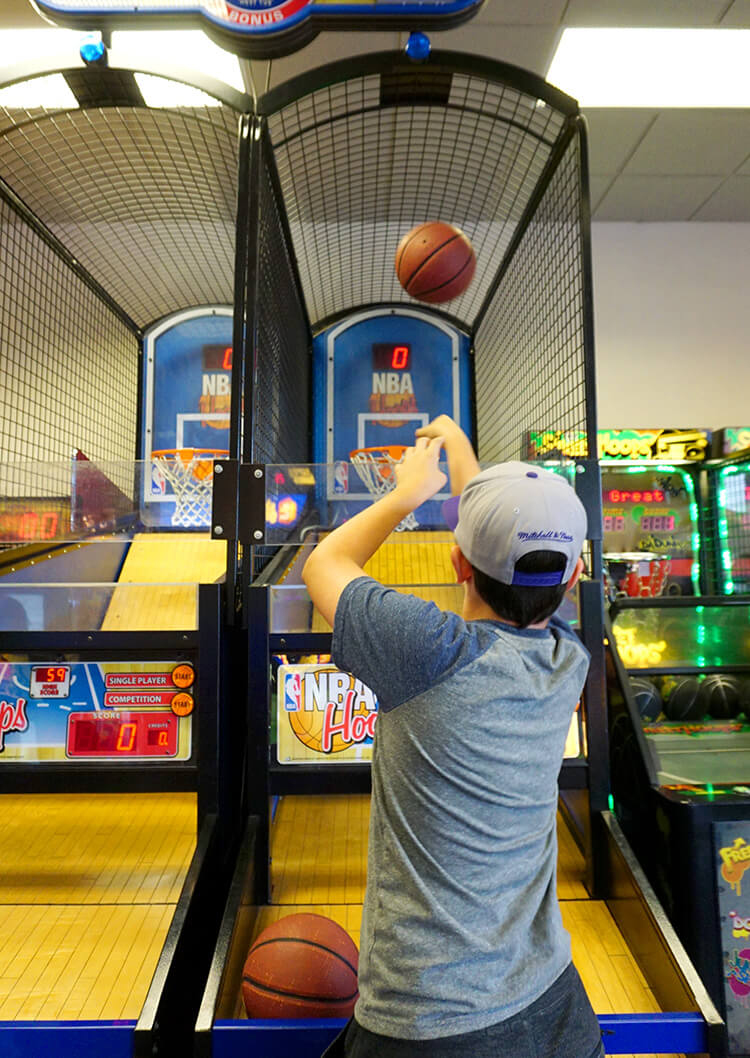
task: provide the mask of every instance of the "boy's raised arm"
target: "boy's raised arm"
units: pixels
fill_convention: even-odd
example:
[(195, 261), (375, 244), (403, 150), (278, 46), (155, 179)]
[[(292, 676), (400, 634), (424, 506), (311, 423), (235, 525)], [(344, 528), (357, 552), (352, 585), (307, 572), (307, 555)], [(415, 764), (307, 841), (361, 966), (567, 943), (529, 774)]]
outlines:
[(459, 495), (467, 483), (480, 472), (480, 466), (468, 437), (456, 422), (447, 415), (441, 415), (423, 427), (418, 428), (415, 436), (431, 438), (441, 436), (447, 459), (451, 491), (452, 495)]
[(365, 564), (405, 516), (441, 490), (447, 479), (438, 466), (444, 437), (438, 436), (418, 439), (414, 448), (407, 449), (403, 461), (395, 466), (396, 487), (330, 533), (315, 547), (304, 565), (302, 576), (314, 604), (332, 627), (339, 598), (346, 585), (363, 574)]

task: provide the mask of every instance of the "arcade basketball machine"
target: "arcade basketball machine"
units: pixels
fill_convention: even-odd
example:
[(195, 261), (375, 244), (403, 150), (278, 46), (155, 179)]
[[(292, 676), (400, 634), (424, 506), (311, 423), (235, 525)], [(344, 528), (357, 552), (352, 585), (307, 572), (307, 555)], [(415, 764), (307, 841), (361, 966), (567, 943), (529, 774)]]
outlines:
[[(215, 347), (231, 344), (237, 121), (246, 97), (203, 82), (206, 95), (189, 107), (149, 108), (138, 86), (137, 71), (107, 66), (85, 68), (75, 55), (70, 65), (28, 69), (26, 78), (56, 74), (69, 88), (69, 102), (54, 107), (3, 106), (0, 144), (0, 224), (4, 283), (0, 307), (5, 383), (0, 394), (0, 787), (4, 812), (0, 898), (4, 981), (0, 996), (0, 1053), (121, 1057), (188, 1052), (192, 1030), (185, 1012), (196, 1008), (220, 913), (230, 842), (229, 736), (223, 703), (226, 657), (223, 545), (209, 539), (206, 496), (215, 450), (186, 455), (188, 447), (227, 450), (214, 424), (227, 413), (209, 391), (201, 404), (201, 374), (220, 375)], [(177, 314), (183, 326), (204, 328), (195, 355), (199, 379), (185, 406), (169, 407), (158, 390), (164, 379), (146, 369)], [(171, 398), (185, 375), (172, 364), (168, 381)]]
[[(604, 598), (609, 602), (619, 597), (655, 597), (699, 594), (708, 577), (706, 548), (704, 544), (704, 463), (710, 455), (711, 436), (706, 430), (638, 429), (599, 429), (597, 437), (602, 483)], [(578, 447), (578, 439), (548, 432), (530, 434), (530, 450), (540, 457), (558, 452), (574, 457)]]
[[(238, 261), (230, 451), (240, 457), (217, 461), (213, 498), (212, 534), (231, 541), (238, 555), (236, 593), (248, 639), (248, 734), (246, 780), (248, 823), (196, 1029), (199, 1055), (317, 1056), (341, 1021), (247, 1018), (242, 997), (243, 964), (258, 933), (296, 911), (320, 912), (358, 938), (365, 865), (369, 757), (378, 707), (371, 690), (330, 664), (331, 629), (314, 610), (301, 580), (301, 566), (315, 541), (392, 484), (393, 465), (419, 424), (447, 412), (470, 432), (482, 463), (522, 458), (529, 424), (584, 436), (578, 458), (549, 461), (573, 481), (589, 512), (590, 569), (601, 568), (600, 483), (596, 455), (586, 134), (576, 103), (529, 72), (473, 55), (437, 51), (415, 63), (402, 54), (375, 54), (323, 67), (262, 96), (241, 129)], [(608, 789), (601, 583), (588, 579), (569, 606), (593, 660), (571, 749), (560, 774), (560, 790), (573, 830), (562, 827), (585, 875), (584, 861), (572, 835), (578, 822), (588, 864), (589, 891), (579, 879), (577, 913), (586, 913), (588, 892), (603, 892), (603, 866), (611, 878), (626, 869), (635, 904), (632, 866), (605, 820)], [(664, 1008), (683, 1012), (661, 1023), (653, 993), (643, 994), (633, 957), (611, 917), (579, 938), (580, 960), (606, 958), (598, 937), (613, 934), (638, 997), (631, 1020), (604, 1016), (611, 1050), (629, 1050), (701, 1051), (718, 1020), (696, 979), (689, 985), (673, 952), (659, 968)], [(388, 583), (453, 608), (461, 605), (446, 562), (451, 537), (440, 515), (440, 497), (417, 510), (374, 557), (368, 569)], [(472, 244), (477, 266), (472, 283), (450, 301), (429, 303), (410, 296), (396, 277), (399, 244), (416, 227), (435, 220), (458, 229)], [(637, 919), (651, 936), (658, 915)], [(659, 951), (671, 950), (657, 928)], [(621, 991), (606, 1009), (620, 1010)]]
[[(750, 666), (748, 662), (747, 500), (748, 460), (742, 430), (726, 430), (715, 440), (714, 459), (704, 443), (705, 457), (683, 481), (699, 507), (700, 571), (694, 570), (692, 597), (681, 593), (620, 592), (613, 599), (608, 618), (608, 677), (610, 712), (611, 778), (616, 815), (669, 917), (725, 1022), (725, 1030), (717, 1039), (717, 1054), (736, 1056), (750, 1055), (750, 1021), (747, 1015), (749, 949), (746, 945), (748, 909), (742, 883), (750, 834)], [(670, 500), (676, 528), (681, 507), (673, 485)]]
[(725, 595), (750, 595), (750, 430), (746, 427), (725, 427), (715, 433), (713, 458), (707, 466), (707, 486), (706, 519), (709, 527), (708, 536), (711, 543), (708, 556), (715, 593)]

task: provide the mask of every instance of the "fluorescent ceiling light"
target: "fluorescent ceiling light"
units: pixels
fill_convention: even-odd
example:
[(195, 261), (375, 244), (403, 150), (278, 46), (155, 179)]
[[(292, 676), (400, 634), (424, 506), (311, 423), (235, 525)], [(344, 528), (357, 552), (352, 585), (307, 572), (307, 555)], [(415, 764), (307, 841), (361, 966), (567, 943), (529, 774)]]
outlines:
[(79, 104), (64, 78), (61, 74), (53, 74), (22, 81), (0, 89), (0, 106), (8, 108), (31, 109), (37, 108), (54, 109), (77, 109)]
[(172, 64), (183, 69), (193, 69), (205, 75), (226, 83), (241, 92), (246, 91), (237, 57), (216, 45), (199, 30), (171, 31), (149, 30), (145, 31), (113, 31), (110, 56), (112, 65), (124, 64), (141, 69)]
[(79, 49), (82, 36), (79, 31), (63, 29), (3, 29), (0, 33), (0, 81), (2, 81), (2, 68), (11, 67), (27, 62), (39, 63), (43, 59), (70, 55), (71, 65), (80, 65)]
[(165, 78), (148, 74), (135, 73), (134, 77), (145, 102), (149, 107), (156, 108), (187, 107), (211, 107), (222, 105), (220, 100), (191, 86)]
[(558, 48), (547, 73), (547, 80), (578, 100), (581, 107), (718, 107), (750, 107), (750, 30), (700, 29), (571, 29), (564, 30)]

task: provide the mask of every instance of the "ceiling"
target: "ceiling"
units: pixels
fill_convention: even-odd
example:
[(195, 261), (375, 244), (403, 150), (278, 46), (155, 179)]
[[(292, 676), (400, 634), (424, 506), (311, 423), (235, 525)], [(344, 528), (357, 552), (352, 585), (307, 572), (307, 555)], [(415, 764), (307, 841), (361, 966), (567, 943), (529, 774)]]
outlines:
[[(750, 109), (699, 109), (589, 108), (584, 111), (589, 125), (591, 188), (593, 216), (597, 221), (704, 222), (750, 222)], [(545, 75), (563, 28), (570, 26), (607, 26), (705, 28), (750, 28), (750, 0), (487, 0), (474, 19), (459, 28), (430, 34), (434, 47), (487, 55)], [(323, 33), (302, 50), (282, 59), (244, 62), (247, 86), (258, 94), (302, 72), (347, 55), (403, 47), (406, 33)], [(44, 26), (28, 0), (0, 0), (0, 28)]]

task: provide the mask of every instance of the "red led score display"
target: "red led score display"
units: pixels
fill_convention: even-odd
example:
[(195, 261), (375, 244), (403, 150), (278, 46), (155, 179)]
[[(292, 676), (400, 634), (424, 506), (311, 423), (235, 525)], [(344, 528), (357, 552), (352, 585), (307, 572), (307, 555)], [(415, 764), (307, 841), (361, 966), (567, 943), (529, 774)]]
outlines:
[(374, 343), (372, 347), (373, 371), (378, 372), (400, 370), (409, 371), (411, 366), (411, 348), (408, 344)]
[(171, 712), (102, 711), (94, 712), (71, 713), (68, 719), (66, 750), (66, 757), (123, 759), (134, 758), (160, 758), (176, 756), (178, 745), (179, 718)]

